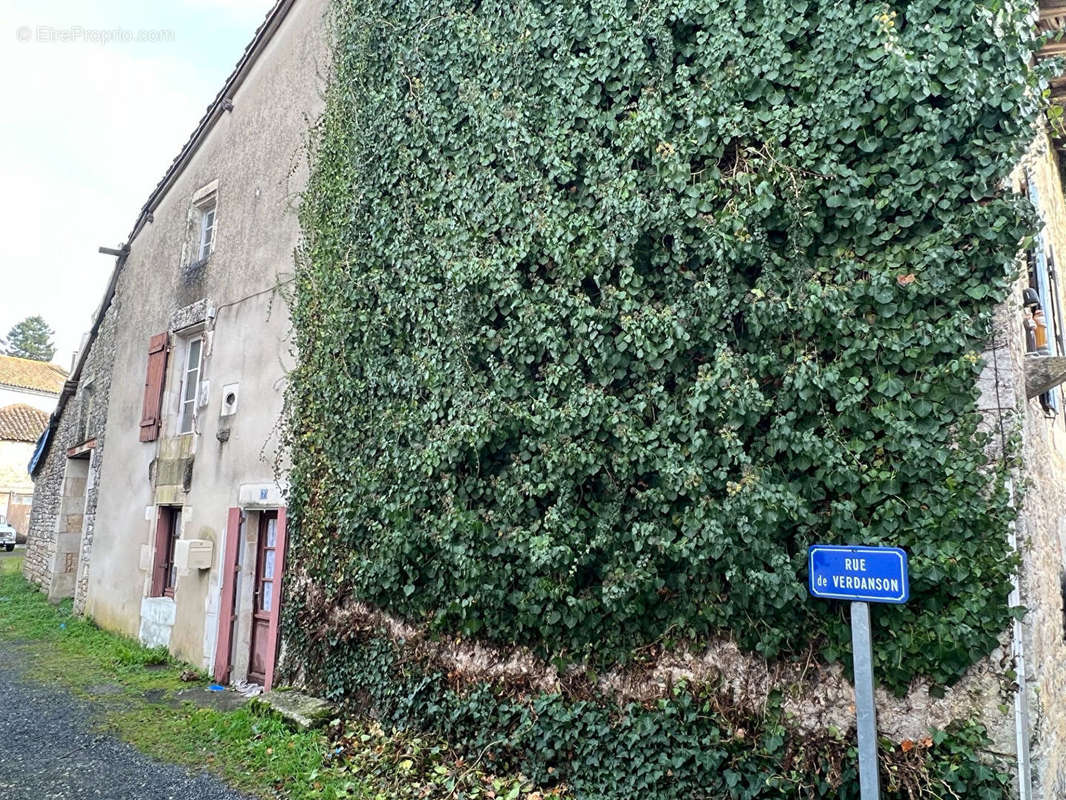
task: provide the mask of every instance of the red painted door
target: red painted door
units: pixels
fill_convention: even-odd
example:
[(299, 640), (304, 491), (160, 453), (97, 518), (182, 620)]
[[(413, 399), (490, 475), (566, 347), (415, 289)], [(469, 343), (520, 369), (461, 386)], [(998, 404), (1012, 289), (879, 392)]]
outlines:
[(277, 633), (278, 604), (280, 593), (274, 587), (279, 582), (283, 550), (279, 546), (278, 515), (278, 511), (263, 511), (260, 515), (255, 576), (254, 601), (252, 620), (251, 649), (248, 673), (249, 681), (268, 685), (268, 673), (272, 679), (274, 654), (276, 646), (272, 639)]
[(236, 631), (236, 615), (238, 604), (238, 598), (240, 563), (239, 551), (243, 543), (243, 525), (244, 515), (240, 508), (234, 507), (228, 510), (222, 578), (222, 590), (220, 602), (217, 641), (215, 653), (214, 674), (215, 680), (224, 684), (230, 680), (232, 646)]

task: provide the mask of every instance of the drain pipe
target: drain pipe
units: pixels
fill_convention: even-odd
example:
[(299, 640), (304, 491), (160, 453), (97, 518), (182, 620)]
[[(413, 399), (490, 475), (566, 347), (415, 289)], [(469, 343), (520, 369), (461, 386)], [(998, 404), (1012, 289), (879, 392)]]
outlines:
[[(1032, 782), (1029, 743), (1029, 718), (1028, 697), (1026, 685), (1026, 666), (1023, 641), (1023, 622), (1015, 617), (1012, 623), (1012, 653), (1016, 674), (1015, 709), (1015, 726), (1019, 795), (1019, 800), (1032, 800)], [(1009, 604), (1012, 608), (1022, 605), (1020, 570), (1015, 570), (1011, 579), (1011, 591), (1009, 597)], [(1011, 551), (1021, 562), (1018, 544), (1016, 522), (1012, 520), (1008, 532), (1008, 540)], [(1007, 486), (1010, 505), (1014, 509), (1016, 501), (1013, 478), (1007, 478)]]
[[(1009, 506), (1016, 513), (1009, 523), (1007, 532), (1008, 546), (1019, 567), (1012, 571), (1008, 607), (1013, 608), (1022, 606), (1021, 575), (1021, 554), (1018, 542), (1019, 527), (1024, 537), (1024, 523), (1020, 518), (1012, 469), (1008, 462), (1008, 443), (1004, 411), (1009, 408), (1013, 411), (1018, 403), (1012, 374), (1000, 375), (1000, 353), (1004, 340), (1009, 342), (1009, 316), (1015, 300), (1013, 296), (1007, 301), (1006, 318), (994, 323), (989, 350), (985, 350), (985, 371), (991, 369), (995, 402), (995, 424), (999, 429), (1000, 460), (1006, 476), (1005, 482)], [(1012, 621), (1011, 654), (1015, 669), (1015, 737), (1017, 764), (1018, 800), (1032, 800), (1032, 776), (1029, 743), (1030, 719), (1029, 715), (1023, 622), (1015, 617)], [(1006, 388), (1008, 406), (1004, 404), (1003, 394)], [(984, 407), (982, 415), (993, 410)], [(1020, 412), (1025, 415), (1024, 401)], [(1008, 388), (1004, 386), (1004, 380), (1009, 381)]]

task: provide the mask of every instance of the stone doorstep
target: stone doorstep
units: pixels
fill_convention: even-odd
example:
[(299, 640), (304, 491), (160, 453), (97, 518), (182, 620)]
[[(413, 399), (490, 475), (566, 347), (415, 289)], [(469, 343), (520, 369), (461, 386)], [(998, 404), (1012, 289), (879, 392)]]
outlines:
[(325, 725), (333, 717), (334, 707), (326, 701), (291, 689), (283, 689), (270, 691), (251, 699), (251, 708), (270, 710), (278, 714), (287, 722), (298, 730), (308, 730)]

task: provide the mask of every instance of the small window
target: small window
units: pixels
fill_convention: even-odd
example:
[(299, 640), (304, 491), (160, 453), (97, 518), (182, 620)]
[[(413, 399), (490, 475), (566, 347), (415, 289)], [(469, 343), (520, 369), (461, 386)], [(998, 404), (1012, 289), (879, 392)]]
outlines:
[(152, 591), (153, 596), (173, 597), (176, 584), (177, 572), (174, 560), (176, 542), (180, 536), (182, 511), (181, 507), (161, 507), (159, 524), (156, 541), (155, 564)]
[(203, 339), (197, 338), (189, 341), (183, 374), (179, 420), (179, 434), (191, 433), (193, 429), (200, 381), (202, 348)]
[(198, 261), (205, 261), (209, 256), (212, 251), (214, 238), (215, 216), (216, 210), (213, 202), (209, 205), (201, 208), (199, 241), (198, 252)]
[(95, 434), (92, 419), (95, 408), (94, 397), (94, 390), (91, 380), (83, 386), (82, 393), (82, 404), (81, 435), (80, 440), (87, 443)]

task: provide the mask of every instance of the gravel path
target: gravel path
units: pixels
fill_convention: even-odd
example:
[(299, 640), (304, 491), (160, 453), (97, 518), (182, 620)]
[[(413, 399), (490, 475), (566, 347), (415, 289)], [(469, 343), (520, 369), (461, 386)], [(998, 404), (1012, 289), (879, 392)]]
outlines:
[(91, 707), (60, 689), (36, 685), (21, 678), (18, 648), (0, 643), (0, 799), (5, 800), (76, 800), (96, 798), (107, 800), (246, 800), (245, 796), (230, 789), (208, 774), (191, 775), (182, 767), (156, 762), (113, 737), (92, 730), (93, 711)]

